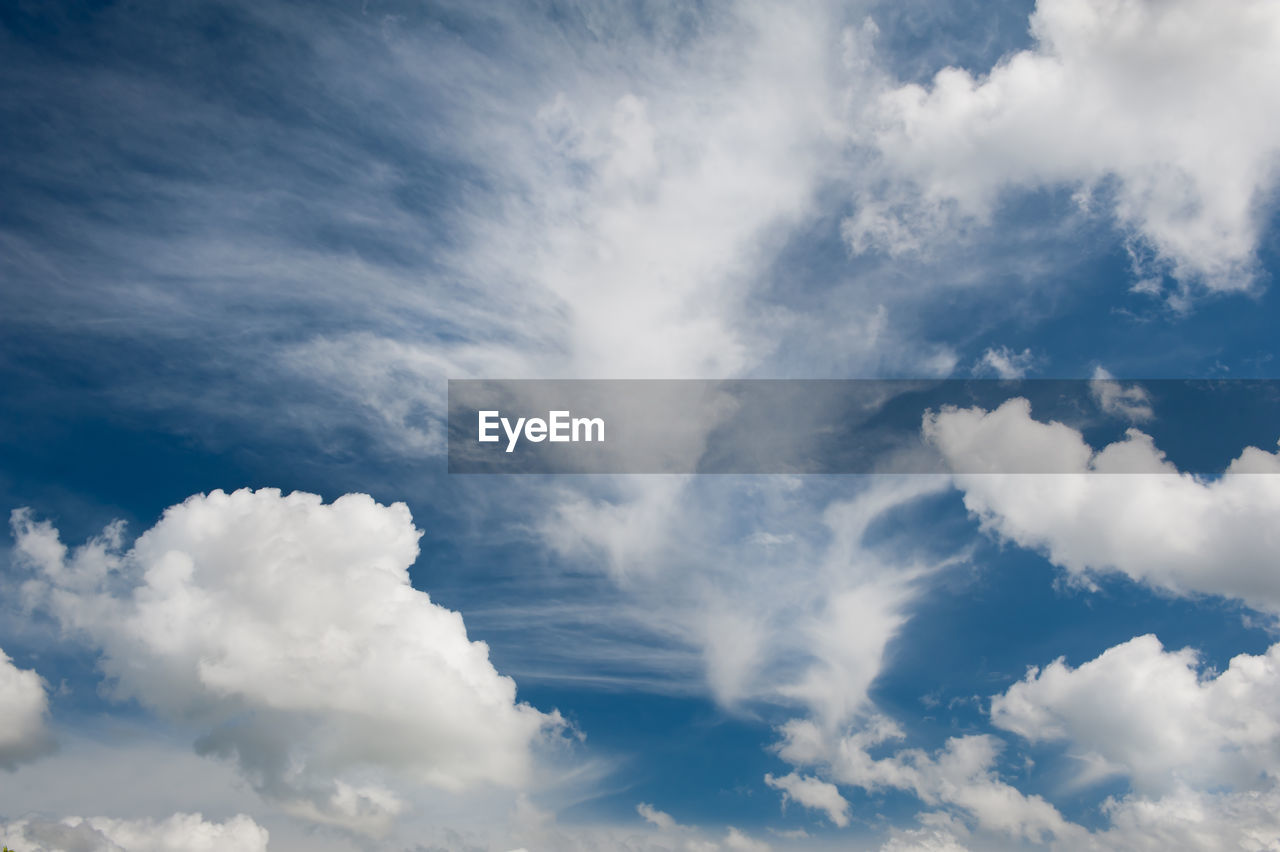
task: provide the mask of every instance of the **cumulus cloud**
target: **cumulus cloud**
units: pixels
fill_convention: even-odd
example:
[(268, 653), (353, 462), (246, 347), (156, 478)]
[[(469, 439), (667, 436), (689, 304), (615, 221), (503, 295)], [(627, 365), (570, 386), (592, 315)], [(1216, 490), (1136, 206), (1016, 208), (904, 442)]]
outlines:
[(1040, 550), (1055, 564), (1086, 585), (1095, 573), (1117, 572), (1166, 592), (1181, 595), (1208, 594), (1236, 598), (1261, 611), (1280, 612), (1280, 578), (1275, 571), (1275, 554), (1280, 548), (1280, 532), (1274, 522), (1280, 507), (1280, 455), (1249, 446), (1227, 468), (1225, 475), (1208, 481), (1178, 472), (1147, 434), (1130, 427), (1124, 439), (1095, 452), (1077, 430), (1057, 422), (1043, 423), (1032, 418), (1029, 402), (1018, 397), (993, 410), (946, 408), (925, 418), (924, 432), (953, 470), (967, 508), (979, 518), (983, 528), (1025, 547)]
[(1082, 206), (1103, 205), (1132, 236), (1132, 252), (1145, 288), (1155, 288), (1151, 276), (1167, 271), (1185, 286), (1195, 282), (1220, 291), (1248, 288), (1256, 271), (1255, 253), (1275, 178), (1280, 129), (1269, 118), (1280, 106), (1280, 12), (1268, 0), (1245, 0), (1227, 5), (1206, 0), (1039, 0), (1029, 22), (1035, 45), (1007, 56), (980, 77), (953, 66), (938, 72), (931, 84), (888, 87), (871, 109), (869, 136), (890, 170), (914, 189), (868, 201), (845, 226), (853, 247), (910, 245), (943, 207), (977, 218), (987, 217), (1002, 191), (1010, 188), (1073, 187)]
[(19, 669), (4, 651), (0, 649), (0, 768), (13, 769), (21, 763), (33, 760), (53, 749), (53, 739), (48, 727), (48, 698), (44, 681), (35, 671)]
[(58, 821), (26, 819), (0, 824), (0, 841), (24, 852), (222, 852), (229, 849), (238, 852), (267, 852), (268, 832), (248, 816), (237, 815), (223, 822), (206, 821), (201, 814), (177, 813), (164, 820), (141, 819), (133, 820), (71, 817)]
[(1166, 651), (1155, 636), (1143, 635), (1109, 649), (1095, 659), (1071, 669), (1062, 659), (1029, 671), (1025, 678), (991, 701), (992, 723), (1034, 742), (1065, 742), (1082, 762), (1082, 781), (1108, 774), (1124, 775), (1139, 795), (1166, 795), (1181, 789), (1253, 789), (1259, 784), (1272, 785), (1280, 758), (1280, 644), (1260, 655), (1239, 654), (1222, 673), (1203, 672), (1194, 650)]
[(1074, 669), (1060, 659), (1037, 669), (991, 701), (991, 722), (1032, 742), (1060, 742), (1081, 767), (1075, 783), (1083, 785), (1114, 774), (1127, 780), (1131, 792), (1104, 800), (1101, 810), (1110, 823), (1073, 847), (1102, 850), (1165, 850), (1270, 849), (1280, 843), (1280, 791), (1275, 770), (1280, 743), (1280, 644), (1259, 655), (1238, 654), (1223, 672), (1205, 670), (1194, 650), (1167, 651), (1153, 635), (1143, 635), (1116, 646)]
[(836, 786), (811, 776), (804, 776), (793, 772), (777, 778), (770, 774), (766, 774), (764, 780), (767, 785), (782, 792), (784, 801), (793, 801), (807, 808), (823, 812), (832, 823), (838, 827), (846, 827), (849, 823), (849, 803), (840, 794)]
[(529, 774), (533, 744), (561, 721), (516, 700), (515, 683), (493, 669), (485, 643), (469, 641), (461, 616), (440, 606), (410, 584), (408, 569), (417, 556), (419, 535), (406, 506), (383, 506), (365, 495), (350, 494), (326, 505), (318, 495), (245, 490), (197, 495), (170, 509), (125, 551), (120, 526), (70, 552), (52, 526), (19, 509), (12, 518), (17, 554), (34, 572), (25, 592), (71, 631), (102, 651), (101, 667), (117, 700), (133, 699), (164, 717), (197, 730), (199, 752), (233, 758), (257, 790), (302, 817), (372, 832), (383, 831), (403, 805), (376, 774), (381, 770), (444, 789), (461, 790), (484, 784), (520, 786)]
[[(994, 765), (1005, 744), (992, 735), (955, 736), (934, 752), (904, 747), (879, 758), (874, 755), (905, 736), (892, 720), (876, 715), (835, 736), (806, 720), (794, 720), (781, 727), (778, 755), (795, 766), (810, 766), (836, 784), (870, 791), (901, 790), (916, 796), (929, 810), (919, 816), (919, 828), (891, 827), (882, 852), (960, 852), (967, 848), (1023, 848), (1027, 844), (1065, 850), (1161, 850), (1197, 852), (1229, 848), (1270, 850), (1280, 837), (1276, 805), (1280, 789), (1274, 778), (1276, 671), (1274, 654), (1237, 657), (1223, 674), (1197, 677), (1191, 652), (1166, 653), (1151, 637), (1139, 637), (1072, 671), (1058, 662), (1036, 671), (993, 702), (993, 722), (1035, 740), (1069, 741), (1088, 762), (1103, 762), (1124, 772), (1134, 782), (1130, 794), (1106, 799), (1100, 808), (1108, 823), (1093, 831), (1066, 820), (1051, 803), (1000, 778)], [(1260, 755), (1236, 754), (1262, 743)]]
[(1110, 799), (1102, 807), (1112, 823), (1107, 830), (1096, 835), (1091, 848), (1140, 852), (1216, 852), (1223, 849), (1264, 850), (1280, 848), (1280, 789), (1273, 788), (1268, 790), (1233, 793), (1196, 791), (1183, 789), (1158, 798), (1127, 796), (1120, 800)]
[[(779, 789), (799, 786), (788, 782), (812, 778), (818, 791), (843, 801), (842, 788), (907, 791), (936, 813), (921, 828), (891, 830), (884, 849), (962, 849), (980, 840), (983, 848), (1030, 842), (1063, 849), (1148, 849), (1193, 850), (1221, 848), (1225, 837), (1243, 848), (1271, 848), (1280, 826), (1270, 807), (1279, 788), (1274, 770), (1280, 758), (1280, 645), (1258, 655), (1239, 654), (1222, 673), (1205, 670), (1194, 650), (1166, 651), (1154, 637), (1142, 635), (1074, 669), (1061, 660), (1036, 669), (991, 702), (991, 722), (1032, 743), (1058, 743), (1080, 767), (1074, 787), (1115, 776), (1127, 780), (1131, 792), (1103, 803), (1109, 822), (1094, 832), (1067, 820), (1052, 802), (1001, 777), (996, 765), (1007, 744), (991, 734), (958, 735), (935, 750), (892, 746), (906, 737), (897, 723), (866, 708), (833, 725), (818, 715), (792, 720), (780, 726), (776, 754), (798, 771), (766, 782)], [(1248, 484), (1275, 477), (1234, 475), (1208, 482), (1177, 474), (1145, 435), (1131, 429), (1124, 441), (1095, 453), (1076, 431), (1058, 423), (1035, 423), (1025, 400), (1013, 400), (996, 411), (944, 409), (928, 427), (944, 453), (974, 452), (981, 463), (1005, 471), (1014, 461), (1048, 455), (1073, 464), (1077, 473), (1054, 475), (956, 474), (955, 481), (970, 494), (1000, 494), (1010, 513), (1031, 505), (1030, 517), (1072, 522), (1063, 505), (1081, 511), (1100, 499), (1110, 500), (1097, 519), (1149, 494), (1162, 495), (1160, 482), (1175, 489), (1229, 489), (1163, 498), (1195, 501), (1197, 515), (1219, 539), (1202, 545), (1204, 555), (1231, 546), (1225, 560), (1239, 559), (1242, 538), (1262, 537), (1276, 505), (1259, 501)], [(1233, 463), (1232, 470), (1273, 470), (1277, 457), (1254, 449)], [(1195, 565), (1195, 559), (1171, 546), (1149, 559), (1163, 565)], [(1266, 580), (1269, 548), (1261, 546), (1243, 573)], [(1234, 533), (1215, 527), (1232, 511), (1253, 512)], [(1064, 503), (1035, 507), (1033, 497), (1065, 491)], [(1129, 470), (1165, 472), (1102, 477), (1098, 472)], [(1150, 541), (1171, 535), (1156, 522)], [(989, 523), (1004, 531), (1008, 519), (994, 515)], [(1091, 530), (1077, 533), (1082, 540), (1102, 534)], [(1215, 575), (1204, 569), (1198, 576), (1208, 583)], [(1108, 541), (1123, 541), (1120, 529)], [(1016, 489), (1038, 483), (1029, 493)], [(1214, 500), (1226, 503), (1215, 514)]]
[(817, 766), (835, 782), (872, 791), (893, 789), (911, 792), (929, 807), (952, 807), (976, 822), (978, 828), (1034, 843), (1050, 840), (1071, 841), (1087, 834), (1079, 827), (1066, 821), (1054, 806), (1038, 795), (1027, 795), (999, 778), (993, 766), (1003, 745), (997, 738), (987, 735), (971, 735), (952, 738), (933, 755), (919, 749), (903, 749), (887, 757), (875, 758), (870, 751), (905, 736), (892, 720), (876, 715), (854, 730), (833, 736), (806, 720), (792, 720), (781, 727), (782, 738), (777, 747), (778, 755), (794, 766)]
[(959, 820), (946, 812), (927, 812), (919, 816), (920, 828), (892, 829), (890, 838), (881, 846), (880, 852), (968, 852), (968, 848), (963, 842), (969, 833), (968, 828)]

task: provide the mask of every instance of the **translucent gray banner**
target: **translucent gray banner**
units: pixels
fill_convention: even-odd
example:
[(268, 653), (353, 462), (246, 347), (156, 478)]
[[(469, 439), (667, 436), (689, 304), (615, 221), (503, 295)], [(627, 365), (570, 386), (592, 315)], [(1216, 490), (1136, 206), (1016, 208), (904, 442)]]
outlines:
[[(450, 380), (448, 386), (448, 468), (451, 473), (560, 474), (856, 474), (879, 473), (1216, 473), (1269, 471), (1280, 430), (1280, 380), (951, 380)], [(1096, 457), (1094, 452), (1119, 443), (1117, 450)], [(1246, 447), (1259, 448), (1238, 462)]]

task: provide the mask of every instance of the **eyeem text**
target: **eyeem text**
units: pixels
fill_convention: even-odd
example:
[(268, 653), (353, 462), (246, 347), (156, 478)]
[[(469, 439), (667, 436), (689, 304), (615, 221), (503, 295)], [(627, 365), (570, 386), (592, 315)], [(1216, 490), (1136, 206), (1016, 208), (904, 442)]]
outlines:
[(535, 443), (547, 440), (554, 442), (604, 442), (604, 418), (572, 417), (570, 410), (549, 410), (547, 419), (537, 418), (519, 418), (512, 422), (508, 417), (502, 417), (499, 410), (479, 410), (478, 415), (478, 441), (483, 442), (500, 442), (499, 428), (505, 433), (507, 442), (506, 452), (511, 453), (521, 437)]

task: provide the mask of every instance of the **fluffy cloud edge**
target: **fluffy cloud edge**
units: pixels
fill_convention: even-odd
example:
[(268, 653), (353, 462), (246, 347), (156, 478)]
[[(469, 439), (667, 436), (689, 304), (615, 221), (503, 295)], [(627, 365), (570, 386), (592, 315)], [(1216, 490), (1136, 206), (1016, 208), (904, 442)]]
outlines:
[(267, 852), (269, 832), (247, 816), (240, 813), (221, 822), (206, 820), (200, 813), (176, 813), (165, 819), (133, 819), (69, 817), (57, 820), (29, 817), (0, 824), (0, 841), (26, 852), (61, 852), (65, 850), (94, 850), (98, 852), (220, 852), (229, 848), (241, 852)]
[(49, 701), (45, 682), (35, 670), (18, 668), (7, 654), (0, 648), (0, 768), (12, 770), (21, 764), (35, 760), (51, 751), (56, 745), (49, 727)]
[(196, 495), (171, 508), (126, 550), (120, 524), (73, 551), (62, 544), (54, 527), (20, 510), (12, 516), (18, 559), (34, 574), (25, 587), (32, 605), (45, 609), (79, 640), (102, 653), (101, 665), (116, 698), (137, 700), (153, 713), (196, 734), (199, 753), (232, 758), (260, 794), (297, 816), (372, 834), (383, 834), (404, 807), (394, 787), (415, 783), (456, 791), (486, 784), (519, 788), (529, 776), (535, 747), (565, 727), (558, 713), (544, 713), (516, 700), (515, 682), (495, 671), (484, 643), (469, 639), (461, 615), (439, 606), (410, 583), (408, 569), (418, 554), (419, 533), (405, 504), (381, 505), (366, 495), (346, 495), (326, 505), (317, 494), (244, 489)]
[[(1247, 446), (1217, 479), (1205, 479), (1179, 472), (1147, 434), (1130, 426), (1124, 439), (1096, 451), (1084, 441), (1081, 431), (1061, 423), (1034, 420), (1029, 402), (1019, 396), (993, 410), (948, 408), (928, 414), (921, 425), (926, 439), (941, 453), (968, 508), (986, 531), (1040, 553), (1088, 587), (1094, 575), (1118, 573), (1165, 593), (1185, 596), (1214, 595), (1236, 599), (1264, 613), (1280, 613), (1280, 580), (1274, 570), (1274, 553), (1280, 550), (1280, 535), (1273, 521), (1280, 508), (1280, 454)], [(1007, 473), (1021, 470), (1057, 473)]]

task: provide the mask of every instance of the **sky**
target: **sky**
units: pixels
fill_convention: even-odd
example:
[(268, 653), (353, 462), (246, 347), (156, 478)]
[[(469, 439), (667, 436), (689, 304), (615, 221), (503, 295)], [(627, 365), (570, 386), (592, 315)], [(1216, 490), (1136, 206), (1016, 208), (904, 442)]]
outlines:
[[(1268, 0), (901, 0), (897, 2), (563, 2), (15, 0), (0, 7), (0, 502), (10, 526), (0, 543), (0, 840), (17, 852), (563, 850), (1280, 850), (1280, 429), (1229, 405), (1189, 411), (1158, 393), (1159, 379), (1225, 380), (1275, 405), (1280, 129), (1280, 7)], [(1056, 420), (1015, 390), (1000, 405), (943, 408), (918, 425), (945, 468), (933, 474), (469, 475), (447, 472), (448, 379), (1073, 379), (1084, 389), (1081, 406)], [(1047, 457), (1057, 473), (1011, 472)]]

